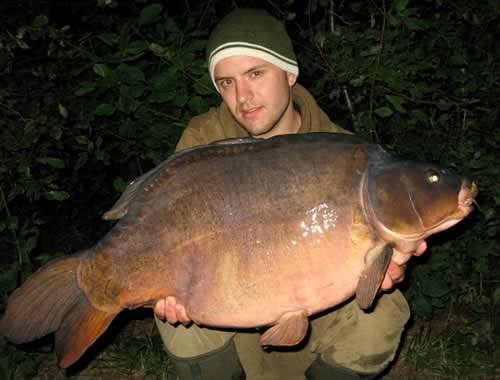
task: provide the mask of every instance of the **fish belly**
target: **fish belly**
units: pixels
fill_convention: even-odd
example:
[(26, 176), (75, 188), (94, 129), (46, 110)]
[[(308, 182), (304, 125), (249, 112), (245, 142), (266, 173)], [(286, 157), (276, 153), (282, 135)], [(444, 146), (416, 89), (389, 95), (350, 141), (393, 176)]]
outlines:
[[(305, 239), (278, 245), (275, 239), (272, 244), (266, 245), (262, 241), (254, 242), (252, 253), (238, 251), (235, 243), (233, 252), (227, 246), (223, 255), (213, 255), (218, 258), (206, 266), (207, 271), (192, 273), (190, 288), (185, 288), (179, 301), (186, 306), (187, 313), (193, 321), (203, 325), (223, 327), (253, 327), (271, 324), (286, 312), (302, 310), (311, 315), (339, 304), (353, 295), (363, 264), (363, 257), (352, 253), (347, 228), (339, 228), (329, 236), (324, 236), (320, 239)], [(259, 245), (264, 245), (263, 249), (257, 249)], [(249, 244), (246, 240), (244, 244), (248, 248)]]

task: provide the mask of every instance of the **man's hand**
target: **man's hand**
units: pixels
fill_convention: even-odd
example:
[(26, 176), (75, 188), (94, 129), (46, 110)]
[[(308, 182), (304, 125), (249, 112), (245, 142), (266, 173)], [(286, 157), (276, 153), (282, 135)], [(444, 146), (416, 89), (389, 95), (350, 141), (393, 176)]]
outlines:
[[(401, 265), (392, 261), (389, 265), (388, 269), (381, 286), (381, 290), (386, 290), (390, 289), (397, 283), (402, 282), (405, 276), (406, 263)], [(424, 253), (427, 248), (426, 242), (424, 240), (419, 246), (413, 256), (420, 256)]]
[(189, 318), (183, 305), (177, 303), (177, 301), (175, 297), (170, 296), (163, 299), (158, 300), (154, 308), (154, 315), (161, 320), (165, 320), (171, 324), (175, 324), (179, 322), (185, 325), (189, 324), (191, 322)]

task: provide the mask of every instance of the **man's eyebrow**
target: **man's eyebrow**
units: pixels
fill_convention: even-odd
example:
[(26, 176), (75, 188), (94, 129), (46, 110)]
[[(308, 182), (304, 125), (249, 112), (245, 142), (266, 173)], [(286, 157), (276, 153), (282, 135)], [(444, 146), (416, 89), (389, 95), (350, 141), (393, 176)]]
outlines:
[(259, 70), (268, 66), (270, 65), (266, 63), (262, 63), (264, 64), (257, 65), (252, 67), (244, 72), (244, 74), (247, 74), (254, 71)]
[(230, 76), (214, 76), (214, 80), (216, 81), (228, 79), (232, 79), (231, 78)]
[[(243, 75), (247, 74), (251, 72), (265, 68), (269, 66), (269, 64), (265, 63), (264, 64), (260, 64), (255, 66), (253, 66), (244, 72)], [(214, 76), (215, 81), (223, 80), (228, 79), (232, 79), (232, 77), (230, 76)]]

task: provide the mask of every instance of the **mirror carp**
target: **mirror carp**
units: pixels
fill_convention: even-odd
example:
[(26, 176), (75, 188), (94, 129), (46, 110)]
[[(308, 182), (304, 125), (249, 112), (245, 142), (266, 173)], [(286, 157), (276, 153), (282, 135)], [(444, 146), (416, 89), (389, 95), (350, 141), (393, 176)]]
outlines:
[(105, 219), (118, 219), (116, 225), (91, 249), (56, 259), (39, 269), (11, 294), (0, 324), (0, 333), (13, 343), (19, 344), (55, 332), (55, 347), (61, 368), (72, 365), (107, 328), (116, 315), (126, 308), (152, 307), (159, 298), (171, 297), (184, 306), (189, 318), (196, 324), (225, 328), (267, 327), (261, 338), (261, 345), (295, 345), (303, 339), (309, 326), (308, 317), (337, 305), (354, 296), (362, 309), (371, 308), (391, 260), (403, 264), (428, 236), (451, 227), (470, 213), (478, 190), (473, 182), (432, 164), (398, 160), (379, 146), (345, 134), (311, 133), (277, 136), (266, 140), (240, 139), (200, 146), (179, 152), (131, 183), (111, 210), (104, 214)]

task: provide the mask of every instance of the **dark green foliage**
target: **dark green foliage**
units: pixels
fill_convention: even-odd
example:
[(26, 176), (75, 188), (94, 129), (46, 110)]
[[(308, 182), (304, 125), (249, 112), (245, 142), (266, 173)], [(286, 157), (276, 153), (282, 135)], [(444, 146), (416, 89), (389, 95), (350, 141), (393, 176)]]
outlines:
[[(54, 27), (46, 16), (38, 15), (28, 26), (16, 25), (17, 29), (4, 30), (0, 37), (4, 47), (0, 99), (2, 114), (0, 121), (2, 176), (1, 198), (3, 214), (0, 220), (0, 230), (7, 232), (3, 252), (17, 252), (15, 267), (0, 276), (4, 292), (17, 285), (16, 270), (22, 275), (32, 270), (30, 254), (37, 245), (41, 226), (49, 224), (59, 227), (80, 220), (87, 209), (97, 215), (110, 205), (117, 193), (113, 189), (122, 190), (126, 182), (167, 157), (173, 150), (183, 128), (191, 116), (204, 111), (217, 102), (208, 76), (204, 59), (204, 42), (208, 31), (199, 30), (193, 18), (169, 17), (160, 5), (154, 4), (137, 11), (138, 16), (122, 17), (94, 8), (84, 14), (78, 26), (83, 30), (73, 32), (71, 26)], [(56, 247), (49, 241), (41, 246), (51, 250)], [(97, 216), (86, 215), (94, 224)], [(81, 242), (77, 247), (90, 244), (86, 235), (86, 243)], [(97, 240), (96, 230), (89, 239)]]
[[(35, 7), (28, 1), (4, 5), (0, 34), (0, 250), (1, 254), (0, 291), (4, 296), (37, 267), (57, 255), (90, 246), (111, 226), (99, 220), (100, 214), (110, 207), (129, 181), (170, 155), (188, 120), (220, 102), (207, 73), (204, 50), (210, 28), (236, 3), (225, 0), (205, 3), (189, 1), (172, 4), (166, 2), (85, 0), (78, 2), (46, 2)], [(292, 1), (269, 2), (237, 1), (238, 6), (266, 6), (271, 13), (284, 20), (293, 38), (300, 64), (300, 82), (310, 89), (334, 121), (404, 157), (438, 162), (459, 173), (472, 177), (479, 185), (481, 210), (457, 227), (431, 239), (429, 253), (413, 262), (405, 292), (416, 315), (428, 318), (437, 310), (454, 305), (464, 306), (485, 317), (484, 334), (471, 336), (471, 343), (489, 339), (498, 328), (498, 310), (500, 299), (499, 271), (500, 149), (500, 10), (498, 2), (424, 0), (364, 1), (344, 2), (320, 0)]]

